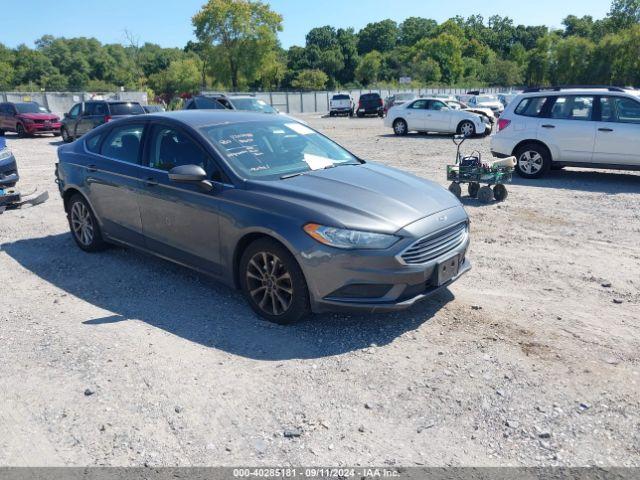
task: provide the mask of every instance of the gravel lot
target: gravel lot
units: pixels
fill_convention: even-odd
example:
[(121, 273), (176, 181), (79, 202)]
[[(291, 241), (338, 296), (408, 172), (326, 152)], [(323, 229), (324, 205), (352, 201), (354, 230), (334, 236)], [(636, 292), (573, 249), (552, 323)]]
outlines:
[[(372, 316), (321, 315), (287, 328), (259, 321), (239, 294), (181, 267), (119, 247), (94, 256), (83, 253), (73, 245), (54, 180), (57, 138), (21, 139), (6, 137), (18, 160), (25, 191), (35, 186), (52, 194), (47, 204), (0, 215), (0, 465), (279, 465), (572, 465), (640, 466), (640, 174), (566, 169), (537, 182), (515, 179), (506, 203), (489, 205), (463, 200), (472, 219), (472, 271), (447, 292), (404, 313)], [(361, 156), (398, 167), (445, 184), (445, 166), (456, 154), (450, 137), (419, 135), (395, 138), (379, 119), (314, 118), (307, 121)], [(475, 139), (464, 145), (488, 155), (489, 139)]]

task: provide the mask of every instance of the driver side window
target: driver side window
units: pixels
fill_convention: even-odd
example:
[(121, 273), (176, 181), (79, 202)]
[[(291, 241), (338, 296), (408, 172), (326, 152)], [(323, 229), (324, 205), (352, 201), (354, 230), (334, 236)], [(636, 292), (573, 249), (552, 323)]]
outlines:
[(179, 130), (174, 128), (160, 125), (156, 125), (153, 129), (149, 152), (149, 167), (161, 170), (168, 171), (177, 166), (188, 165), (197, 165), (203, 168), (212, 180), (218, 180), (222, 177), (217, 167), (201, 147)]
[(78, 117), (81, 109), (81, 104), (77, 104), (70, 110), (69, 114), (69, 118), (74, 119)]
[(426, 100), (418, 100), (414, 102), (413, 102), (410, 107), (412, 109), (427, 109), (428, 107), (428, 101)]

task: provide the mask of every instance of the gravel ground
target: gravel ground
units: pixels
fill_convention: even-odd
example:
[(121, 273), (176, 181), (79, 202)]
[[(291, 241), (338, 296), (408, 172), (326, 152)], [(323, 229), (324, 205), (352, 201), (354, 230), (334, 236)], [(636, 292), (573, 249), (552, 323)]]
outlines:
[[(640, 174), (569, 169), (537, 181), (514, 180), (507, 202), (489, 205), (463, 200), (472, 219), (472, 271), (447, 292), (406, 312), (374, 316), (321, 315), (287, 328), (259, 321), (238, 294), (184, 268), (129, 250), (114, 248), (95, 256), (82, 253), (72, 242), (54, 180), (57, 138), (17, 139), (7, 138), (19, 162), (23, 191), (35, 187), (53, 194), (47, 204), (0, 215), (0, 465), (112, 465), (360, 465), (601, 465), (640, 466), (640, 194)], [(415, 135), (397, 139), (376, 119), (314, 118), (307, 121), (364, 158), (380, 161), (445, 184), (445, 166), (456, 154), (450, 137)], [(465, 146), (488, 155), (489, 139), (474, 139)]]

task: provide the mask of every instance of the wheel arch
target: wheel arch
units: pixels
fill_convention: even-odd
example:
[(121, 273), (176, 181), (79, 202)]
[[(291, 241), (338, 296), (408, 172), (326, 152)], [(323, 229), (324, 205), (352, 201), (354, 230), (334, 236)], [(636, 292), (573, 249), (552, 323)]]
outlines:
[(543, 142), (537, 139), (528, 139), (522, 141), (515, 145), (512, 151), (512, 155), (515, 156), (518, 150), (522, 147), (527, 144), (533, 144), (538, 145), (543, 148), (548, 152), (551, 162), (553, 162), (555, 156), (553, 151)]
[(232, 267), (233, 285), (235, 289), (240, 289), (240, 274), (239, 269), (242, 256), (248, 247), (254, 242), (261, 239), (268, 239), (276, 242), (288, 251), (296, 261), (302, 271), (302, 267), (295, 254), (288, 245), (276, 236), (264, 231), (253, 231), (246, 234), (240, 238), (235, 247), (232, 259)]

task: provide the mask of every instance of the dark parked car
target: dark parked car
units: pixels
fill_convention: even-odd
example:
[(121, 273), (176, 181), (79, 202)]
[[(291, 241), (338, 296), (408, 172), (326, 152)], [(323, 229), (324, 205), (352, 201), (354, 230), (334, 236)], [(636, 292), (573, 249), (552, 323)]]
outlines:
[(187, 101), (184, 107), (185, 110), (216, 110), (233, 109), (233, 108), (224, 95), (220, 94), (204, 96), (195, 96)]
[(384, 104), (383, 100), (378, 93), (367, 93), (361, 95), (359, 99), (357, 110), (357, 116), (361, 118), (367, 115), (377, 115), (381, 117), (384, 115)]
[(134, 115), (140, 115), (146, 113), (142, 106), (137, 102), (113, 101), (88, 101), (74, 105), (68, 113), (65, 113), (61, 128), (61, 133), (64, 141), (68, 143), (101, 125), (115, 119), (122, 118)]
[(13, 187), (19, 179), (16, 161), (11, 151), (6, 146), (5, 138), (0, 137), (0, 190)]
[(154, 105), (144, 105), (143, 108), (146, 113), (158, 113), (166, 111), (165, 107), (161, 105), (157, 104), (152, 104)]
[(267, 320), (288, 324), (311, 312), (348, 309), (374, 311), (405, 309), (451, 283), (470, 268), (466, 253), (469, 242), (467, 214), (457, 198), (437, 184), (389, 167), (363, 161), (308, 126), (279, 115), (222, 111), (185, 111), (146, 115), (100, 126), (82, 140), (59, 148), (56, 175), (74, 239), (81, 249), (93, 253), (111, 242), (136, 247), (213, 276), (243, 291), (250, 306)]
[(36, 102), (22, 102), (14, 103), (10, 102), (0, 103), (0, 135), (4, 135), (5, 132), (16, 132), (21, 138), (30, 135), (45, 133), (50, 133), (55, 136), (59, 135), (61, 126), (59, 117), (50, 113), (43, 112), (41, 106)]

